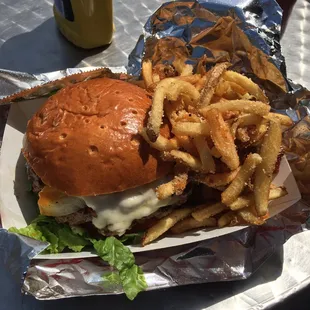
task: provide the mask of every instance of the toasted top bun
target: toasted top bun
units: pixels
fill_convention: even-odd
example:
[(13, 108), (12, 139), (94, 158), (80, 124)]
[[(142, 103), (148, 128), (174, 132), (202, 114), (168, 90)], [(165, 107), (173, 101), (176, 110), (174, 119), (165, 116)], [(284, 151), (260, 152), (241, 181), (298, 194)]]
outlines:
[(68, 195), (77, 196), (88, 196), (106, 194), (121, 191), (149, 183), (171, 172), (171, 164), (163, 162), (159, 159), (159, 153), (147, 145), (138, 133), (144, 125), (146, 115), (151, 106), (151, 100), (145, 91), (139, 87), (123, 81), (106, 78), (102, 78), (83, 82), (64, 88), (54, 95), (50, 97), (28, 123), (23, 150), (23, 154), (31, 167), (44, 183)]

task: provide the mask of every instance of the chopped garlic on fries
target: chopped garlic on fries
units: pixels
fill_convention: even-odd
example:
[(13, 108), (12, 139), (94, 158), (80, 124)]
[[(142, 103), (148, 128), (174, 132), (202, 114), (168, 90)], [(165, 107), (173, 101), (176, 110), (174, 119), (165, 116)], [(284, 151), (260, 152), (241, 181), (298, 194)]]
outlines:
[[(196, 228), (218, 225), (218, 227), (231, 226), (246, 222), (252, 225), (262, 225), (268, 216), (268, 202), (288, 194), (284, 187), (270, 187), (275, 166), (281, 146), (281, 129), (292, 125), (292, 120), (287, 116), (271, 112), (267, 97), (262, 89), (248, 77), (228, 69), (230, 63), (219, 63), (206, 73), (204, 65), (209, 61), (206, 56), (199, 64), (197, 73), (193, 72), (193, 67), (185, 63), (185, 58), (176, 58), (173, 64), (178, 76), (165, 78), (152, 71), (152, 63), (148, 61), (143, 63), (142, 74), (146, 89), (154, 93), (146, 128), (140, 133), (150, 146), (160, 151), (162, 159), (166, 161), (172, 161), (184, 169), (174, 171), (174, 178), (169, 182), (158, 187), (157, 194), (159, 199), (181, 194), (190, 180), (204, 184), (221, 192), (221, 200), (213, 204), (204, 204), (192, 209), (187, 208), (174, 211), (156, 224), (147, 231), (143, 245), (153, 241), (168, 230), (176, 234)], [(159, 134), (164, 117), (170, 121), (172, 138), (168, 139)], [(220, 216), (216, 223), (215, 215)]]

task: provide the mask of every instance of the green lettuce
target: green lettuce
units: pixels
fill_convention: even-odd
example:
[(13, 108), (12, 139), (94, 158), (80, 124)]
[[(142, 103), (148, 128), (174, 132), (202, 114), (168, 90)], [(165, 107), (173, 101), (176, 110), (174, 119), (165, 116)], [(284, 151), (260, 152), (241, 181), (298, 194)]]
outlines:
[(140, 233), (135, 233), (125, 234), (118, 239), (122, 242), (122, 243), (126, 245), (141, 244), (142, 238), (144, 234), (143, 232), (138, 232)]
[(10, 228), (9, 231), (23, 235), (37, 240), (49, 242), (50, 245), (45, 249), (44, 253), (48, 253), (55, 254), (60, 253), (66, 248), (68, 248), (75, 252), (79, 252), (86, 246), (91, 244), (91, 242), (75, 233), (68, 225), (58, 223), (54, 218), (40, 215), (34, 220), (31, 224), (24, 228), (18, 229), (14, 227)]
[(113, 284), (120, 283), (127, 297), (132, 300), (136, 297), (138, 293), (146, 289), (147, 286), (143, 272), (141, 268), (135, 264), (135, 258), (131, 251), (121, 241), (126, 242), (135, 240), (141, 234), (132, 234), (126, 235), (120, 240), (113, 237), (109, 237), (99, 240), (91, 239), (83, 228), (79, 227), (70, 227), (69, 225), (58, 223), (54, 218), (40, 215), (27, 227), (18, 229), (14, 227), (9, 229), (10, 232), (17, 233), (37, 240), (49, 242), (49, 246), (46, 248), (45, 253), (61, 253), (67, 248), (75, 252), (79, 252), (83, 250), (85, 246), (92, 246), (100, 257), (111, 266), (115, 268), (116, 271), (104, 276), (104, 281), (109, 281)]
[[(143, 272), (140, 267), (135, 264), (135, 260), (134, 256), (130, 250), (125, 246), (119, 240), (114, 237), (110, 237), (103, 240), (99, 240), (93, 242), (94, 247), (99, 256), (105, 261), (118, 270), (121, 284), (127, 297), (132, 300), (136, 297), (138, 293), (146, 289), (147, 286)], [(113, 278), (115, 281), (115, 276)]]

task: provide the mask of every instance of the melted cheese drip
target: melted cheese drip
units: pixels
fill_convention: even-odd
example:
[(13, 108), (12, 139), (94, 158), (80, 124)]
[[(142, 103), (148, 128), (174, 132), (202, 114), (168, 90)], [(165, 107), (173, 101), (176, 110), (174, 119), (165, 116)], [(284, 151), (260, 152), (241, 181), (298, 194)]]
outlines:
[(166, 178), (165, 180), (161, 180), (136, 188), (117, 193), (106, 195), (84, 197), (80, 197), (88, 207), (92, 208), (97, 213), (97, 217), (94, 217), (92, 221), (94, 226), (100, 229), (106, 228), (121, 235), (129, 228), (134, 220), (143, 218), (143, 217), (148, 216), (157, 211), (161, 207), (173, 204), (177, 202), (179, 198), (178, 197), (174, 197), (163, 200), (158, 200), (155, 190), (157, 186), (167, 181)]
[(150, 215), (157, 211), (159, 208), (176, 203), (180, 197), (174, 197), (163, 200), (158, 200), (155, 190), (161, 184), (170, 180), (165, 178), (136, 188), (117, 193), (96, 196), (78, 197), (68, 196), (50, 187), (45, 186), (43, 190), (39, 194), (40, 198), (38, 202), (41, 214), (51, 216), (62, 216), (71, 214), (85, 207), (85, 204), (96, 212), (97, 216), (92, 219), (93, 225), (99, 229), (107, 229), (121, 235), (130, 227), (133, 221)]

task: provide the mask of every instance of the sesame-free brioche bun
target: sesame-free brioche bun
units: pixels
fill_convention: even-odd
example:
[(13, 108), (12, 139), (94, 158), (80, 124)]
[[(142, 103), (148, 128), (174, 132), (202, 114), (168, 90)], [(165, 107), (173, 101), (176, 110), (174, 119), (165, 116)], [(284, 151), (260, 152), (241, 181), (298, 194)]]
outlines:
[(101, 78), (83, 82), (64, 88), (48, 99), (28, 123), (23, 150), (22, 151), (29, 165), (45, 184), (69, 195), (76, 196), (88, 196), (106, 194), (117, 192), (149, 183), (168, 174), (172, 168), (170, 163), (162, 162), (157, 151), (148, 146), (138, 133), (145, 124), (145, 117), (151, 107), (151, 100), (146, 92), (142, 88), (120, 80)]

